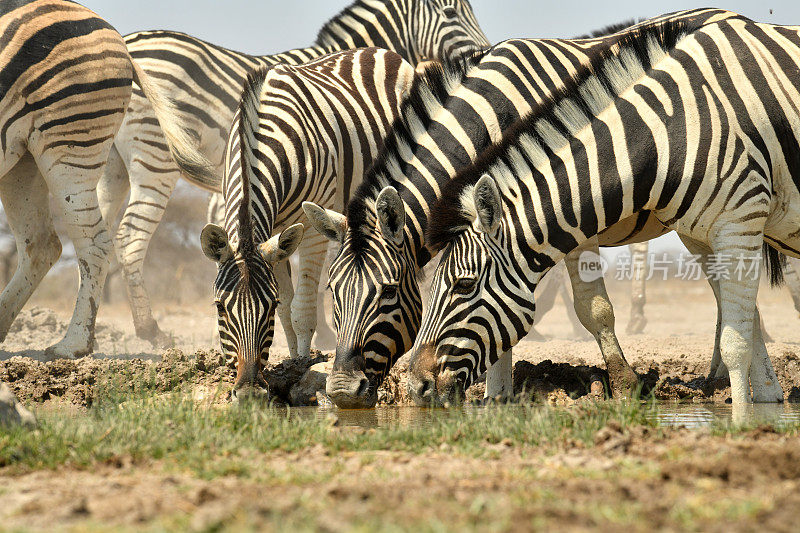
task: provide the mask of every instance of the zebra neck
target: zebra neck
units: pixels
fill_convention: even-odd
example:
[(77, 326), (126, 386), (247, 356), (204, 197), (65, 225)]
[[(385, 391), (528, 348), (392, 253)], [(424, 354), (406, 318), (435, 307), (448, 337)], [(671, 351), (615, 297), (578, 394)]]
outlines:
[(409, 30), (408, 20), (410, 7), (407, 0), (394, 0), (390, 2), (373, 2), (366, 0), (357, 0), (324, 25), (317, 36), (316, 45), (321, 46), (330, 52), (363, 47), (377, 47), (395, 51), (412, 64), (416, 64), (421, 61), (414, 39), (414, 32)]

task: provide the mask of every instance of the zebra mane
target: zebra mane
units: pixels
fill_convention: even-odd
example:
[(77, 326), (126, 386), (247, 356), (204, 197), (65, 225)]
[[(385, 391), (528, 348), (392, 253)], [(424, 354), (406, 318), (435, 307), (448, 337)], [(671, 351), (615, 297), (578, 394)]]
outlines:
[[(356, 22), (361, 18), (356, 12), (360, 9), (370, 9), (363, 0), (357, 0), (344, 8), (338, 13), (327, 21), (319, 31), (314, 44), (323, 47), (333, 44), (340, 38), (342, 24), (354, 18)], [(356, 43), (357, 46), (367, 46), (364, 44), (360, 44)]]
[(242, 199), (238, 209), (238, 220), (239, 252), (246, 257), (255, 252), (256, 248), (254, 238), (251, 203), (251, 185), (250, 178), (253, 150), (258, 141), (256, 136), (259, 120), (260, 95), (268, 73), (273, 68), (268, 66), (255, 69), (249, 72), (245, 81), (239, 106), (239, 120), (238, 127), (240, 166), (240, 176), (242, 191)]
[(643, 20), (633, 18), (621, 22), (608, 25), (597, 30), (592, 31), (587, 34), (580, 35), (572, 38), (574, 40), (579, 40), (597, 38), (609, 36), (631, 27), (642, 21)]
[(652, 66), (668, 54), (684, 36), (699, 28), (701, 24), (688, 24), (682, 20), (674, 21), (670, 20), (636, 29), (596, 56), (561, 88), (539, 104), (507, 130), (497, 143), (485, 149), (472, 164), (464, 168), (442, 188), (441, 196), (432, 207), (426, 237), (426, 244), (430, 250), (439, 250), (470, 226), (477, 216), (472, 191), (478, 180), (487, 173), (495, 178), (499, 184), (516, 181), (522, 171), (550, 159), (550, 155), (565, 146), (571, 136), (590, 124), (595, 117), (611, 105), (618, 96), (648, 73)]
[(356, 252), (366, 246), (366, 236), (370, 220), (374, 220), (375, 202), (380, 191), (387, 186), (397, 184), (394, 176), (401, 174), (404, 163), (416, 145), (415, 139), (426, 132), (432, 123), (434, 114), (441, 108), (448, 97), (461, 83), (470, 69), (477, 64), (488, 50), (484, 50), (440, 62), (432, 62), (426, 66), (424, 70), (417, 72), (411, 87), (400, 107), (400, 111), (385, 140), (383, 147), (364, 177), (363, 181), (354, 192), (347, 207), (347, 217), (348, 227), (354, 229), (352, 242)]

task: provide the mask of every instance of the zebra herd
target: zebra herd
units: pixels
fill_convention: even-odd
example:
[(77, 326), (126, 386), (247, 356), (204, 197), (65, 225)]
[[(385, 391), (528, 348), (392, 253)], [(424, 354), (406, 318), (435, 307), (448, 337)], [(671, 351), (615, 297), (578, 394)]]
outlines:
[[(199, 240), (204, 254), (218, 265), (214, 296), (222, 351), (236, 371), (233, 398), (267, 394), (264, 369), (278, 312), (293, 356), (308, 355), (316, 327), (318, 285), (329, 240), (337, 249), (328, 274), (338, 346), (325, 392), (340, 407), (374, 407), (379, 386), (401, 354), (411, 351), (410, 393), (418, 403), (453, 403), (485, 372), (488, 398), (510, 395), (512, 347), (529, 332), (534, 320), (534, 288), (561, 258), (568, 269), (578, 320), (595, 337), (607, 366), (613, 395), (627, 395), (639, 383), (616, 338), (614, 314), (602, 278), (586, 281), (579, 274), (579, 257), (589, 250), (645, 241), (674, 230), (708, 269), (711, 255), (725, 253), (759, 264), (763, 255), (773, 280), (781, 278), (783, 254), (800, 257), (796, 228), (800, 216), (800, 28), (761, 24), (721, 9), (694, 9), (615, 27), (578, 39), (512, 39), (490, 46), (466, 0), (357, 0), (326, 24), (312, 47), (259, 57), (234, 52), (177, 32), (147, 31), (123, 37), (93, 12), (66, 0), (13, 0), (0, 6), (0, 196), (17, 243), (20, 265), (0, 298), (1, 337), (61, 252), (47, 203), (50, 192), (64, 211), (79, 262), (81, 281), (74, 314), (65, 338), (48, 351), (54, 357), (73, 357), (92, 352), (98, 300), (113, 243), (124, 270), (136, 334), (157, 344), (169, 341), (153, 317), (141, 273), (148, 246), (179, 177), (221, 196), (222, 221), (206, 225)], [(758, 270), (751, 276), (710, 281), (719, 308), (711, 374), (730, 375), (733, 403), (782, 401), (783, 394), (765, 348), (756, 303)], [(442, 254), (423, 313), (420, 273), (436, 254)], [(299, 250), (298, 285), (293, 288), (287, 258)], [(129, 195), (118, 229), (111, 227)]]

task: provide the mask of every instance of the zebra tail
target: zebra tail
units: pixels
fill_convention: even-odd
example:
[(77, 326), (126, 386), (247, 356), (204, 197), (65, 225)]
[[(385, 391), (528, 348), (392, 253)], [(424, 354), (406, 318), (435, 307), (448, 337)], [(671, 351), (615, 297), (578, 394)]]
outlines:
[(786, 266), (786, 256), (765, 242), (764, 241), (762, 249), (763, 250), (762, 254), (764, 262), (769, 278), (771, 286), (776, 287), (781, 286), (784, 282), (784, 270)]
[(197, 141), (179, 124), (175, 103), (164, 95), (152, 82), (148, 76), (135, 61), (131, 58), (134, 76), (134, 80), (139, 86), (150, 103), (166, 139), (169, 150), (173, 159), (186, 178), (201, 187), (213, 192), (219, 192), (221, 188), (221, 178), (216, 175), (214, 165), (200, 152)]

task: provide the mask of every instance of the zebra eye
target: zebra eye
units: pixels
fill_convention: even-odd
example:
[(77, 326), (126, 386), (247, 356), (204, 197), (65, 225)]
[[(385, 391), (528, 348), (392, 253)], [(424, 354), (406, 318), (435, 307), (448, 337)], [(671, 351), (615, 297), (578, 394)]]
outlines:
[(227, 311), (223, 303), (218, 301), (215, 304), (219, 315), (224, 317), (227, 316)]
[(454, 292), (461, 294), (467, 294), (471, 293), (474, 289), (477, 282), (477, 278), (466, 277), (457, 279), (453, 286)]
[(393, 284), (387, 284), (383, 286), (381, 294), (381, 298), (388, 300), (394, 299), (397, 295), (397, 289), (398, 291), (397, 285)]

